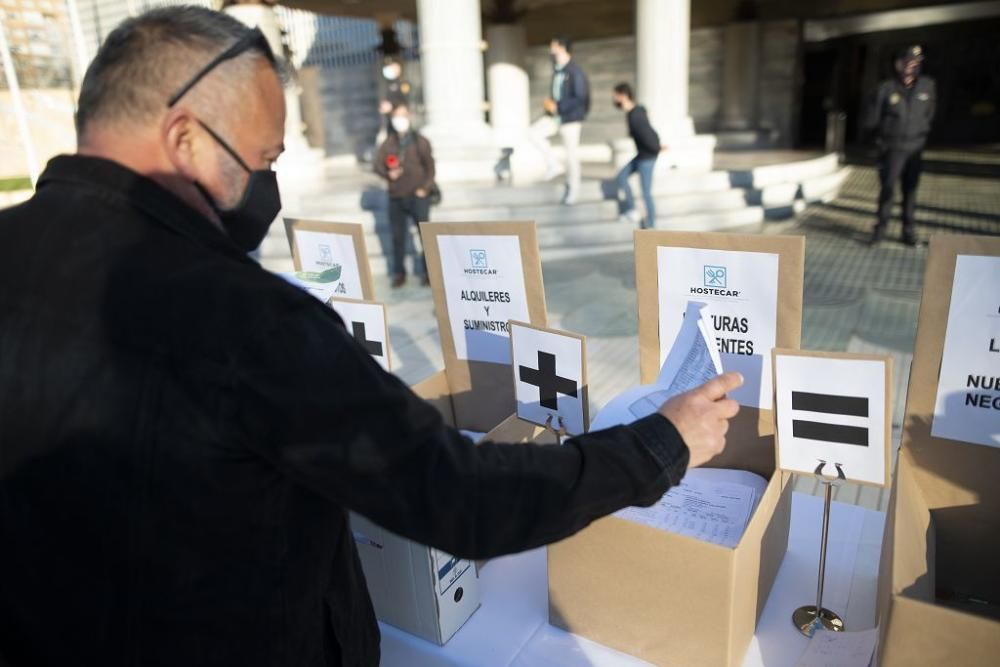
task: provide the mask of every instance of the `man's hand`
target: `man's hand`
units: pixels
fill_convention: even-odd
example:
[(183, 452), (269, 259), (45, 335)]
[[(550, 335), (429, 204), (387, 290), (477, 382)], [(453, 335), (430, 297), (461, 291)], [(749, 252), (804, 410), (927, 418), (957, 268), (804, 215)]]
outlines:
[(387, 100), (381, 100), (379, 104), (379, 113), (382, 115), (387, 115), (391, 112), (393, 107), (392, 103)]
[(671, 421), (689, 449), (690, 455), (689, 468), (699, 467), (722, 452), (725, 447), (725, 438), (730, 419), (738, 413), (739, 405), (735, 400), (725, 398), (726, 394), (743, 385), (742, 374), (731, 372), (716, 377), (697, 388), (672, 398), (662, 405), (659, 412)]
[(422, 188), (417, 188), (414, 193), (416, 197), (420, 198), (424, 198), (428, 195), (426, 190)]
[(400, 168), (388, 169), (387, 176), (390, 181), (395, 181), (399, 179), (402, 173), (402, 169)]
[(549, 114), (553, 115), (557, 112), (558, 108), (557, 104), (554, 100), (550, 98), (546, 98), (543, 103), (544, 110)]

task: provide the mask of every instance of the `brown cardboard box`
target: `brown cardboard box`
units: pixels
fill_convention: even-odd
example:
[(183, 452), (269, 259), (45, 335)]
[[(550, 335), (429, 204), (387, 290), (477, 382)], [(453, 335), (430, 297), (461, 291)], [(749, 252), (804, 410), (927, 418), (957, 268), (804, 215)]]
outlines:
[[(773, 411), (744, 408), (731, 426), (727, 451), (709, 464), (713, 467), (754, 471), (770, 482), (738, 546), (734, 550), (659, 530), (615, 517), (604, 518), (573, 537), (549, 547), (550, 622), (556, 626), (659, 665), (731, 667), (741, 664), (787, 548), (791, 506), (791, 475), (777, 470), (773, 433)], [(778, 255), (777, 347), (797, 348), (800, 341), (804, 245), (801, 238), (665, 232), (636, 233), (636, 267), (642, 380), (649, 383), (656, 376), (659, 359), (657, 246), (668, 246), (773, 253)], [(771, 350), (759, 351), (769, 359)]]
[(903, 435), (883, 541), (879, 593), (880, 643), (877, 663), (886, 667), (918, 665), (995, 665), (1000, 663), (1000, 458), (1000, 449), (932, 436), (931, 432), (957, 256), (964, 255), (1000, 256), (1000, 239), (968, 236), (936, 236), (931, 239), (909, 385)]
[(773, 458), (731, 466), (765, 475), (771, 480), (741, 540), (734, 550), (613, 517), (601, 519), (574, 537), (549, 547), (550, 623), (569, 631), (659, 665), (718, 666), (740, 666), (787, 548), (791, 506), (790, 475), (775, 471)]

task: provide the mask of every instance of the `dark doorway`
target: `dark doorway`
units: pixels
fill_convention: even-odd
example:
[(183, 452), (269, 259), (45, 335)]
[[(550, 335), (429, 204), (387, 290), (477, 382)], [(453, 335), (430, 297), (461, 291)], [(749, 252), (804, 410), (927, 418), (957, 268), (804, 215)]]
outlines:
[(823, 49), (809, 50), (804, 55), (803, 68), (802, 103), (799, 133), (796, 144), (800, 147), (822, 147), (825, 141), (827, 113), (834, 108), (834, 79), (838, 58), (838, 50), (825, 44)]

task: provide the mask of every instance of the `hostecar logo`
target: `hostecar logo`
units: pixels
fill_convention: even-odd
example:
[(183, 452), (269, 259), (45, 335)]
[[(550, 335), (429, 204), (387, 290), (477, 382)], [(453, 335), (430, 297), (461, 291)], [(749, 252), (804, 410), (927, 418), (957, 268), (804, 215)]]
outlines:
[(692, 286), (690, 289), (690, 294), (735, 297), (739, 297), (740, 293), (739, 290), (728, 289), (728, 272), (727, 267), (719, 265), (703, 265), (703, 277), (701, 286)]
[(496, 269), (490, 269), (488, 258), (486, 251), (482, 249), (470, 249), (469, 253), (470, 257), (470, 262), (468, 267), (463, 270), (466, 275), (493, 276), (497, 275)]
[(331, 247), (326, 244), (318, 244), (318, 250), (319, 256), (316, 262), (317, 265), (329, 267), (334, 264)]

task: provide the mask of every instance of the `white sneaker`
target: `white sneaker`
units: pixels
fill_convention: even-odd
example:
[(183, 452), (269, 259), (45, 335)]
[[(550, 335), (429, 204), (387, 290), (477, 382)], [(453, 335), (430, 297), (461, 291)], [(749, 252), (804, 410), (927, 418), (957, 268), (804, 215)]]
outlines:
[(570, 206), (575, 205), (578, 201), (578, 196), (574, 193), (567, 193), (563, 199), (561, 203), (564, 205)]
[(565, 173), (565, 169), (559, 166), (549, 165), (546, 170), (543, 176), (543, 181), (548, 181), (552, 180)]
[(642, 219), (642, 217), (637, 210), (633, 208), (623, 213), (619, 217), (619, 221), (624, 223), (635, 224), (639, 223)]

